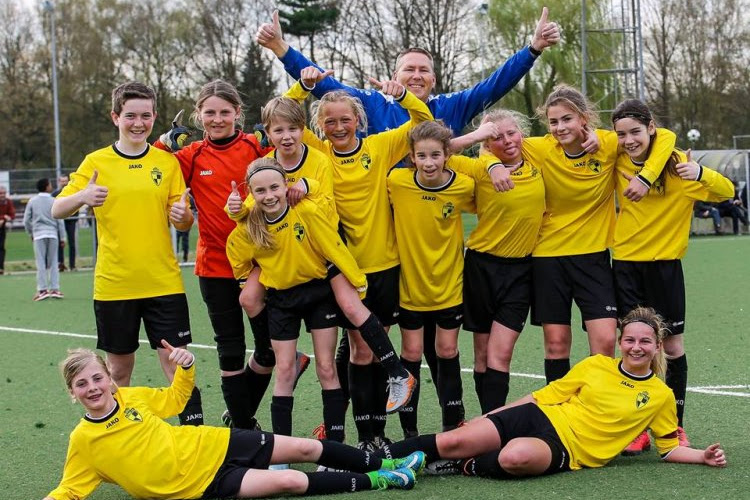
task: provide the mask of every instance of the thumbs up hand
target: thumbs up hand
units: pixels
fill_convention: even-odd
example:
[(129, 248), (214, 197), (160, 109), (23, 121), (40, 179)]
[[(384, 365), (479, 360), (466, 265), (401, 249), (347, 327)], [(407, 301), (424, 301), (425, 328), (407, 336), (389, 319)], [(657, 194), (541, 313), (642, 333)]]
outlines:
[(560, 29), (557, 23), (548, 21), (548, 11), (547, 7), (543, 7), (542, 13), (537, 23), (531, 43), (531, 47), (540, 52), (546, 48), (556, 44), (560, 41)]
[(380, 90), (384, 94), (396, 98), (397, 100), (402, 98), (405, 94), (406, 90), (405, 86), (398, 82), (394, 80), (386, 80), (380, 81), (372, 77), (369, 77), (368, 81), (374, 87)]
[(98, 175), (98, 171), (94, 170), (93, 174), (86, 188), (81, 192), (83, 193), (81, 199), (83, 203), (92, 207), (98, 207), (103, 205), (106, 200), (108, 193), (108, 188), (104, 186), (97, 184)]
[(161, 348), (166, 349), (169, 354), (169, 360), (182, 367), (188, 368), (195, 362), (195, 356), (185, 348), (179, 347), (174, 347), (168, 343), (165, 339), (161, 339)]
[(232, 215), (237, 215), (241, 210), (243, 202), (238, 190), (236, 181), (231, 181), (231, 191), (229, 196), (227, 200), (227, 208), (231, 216)]
[(694, 181), (698, 180), (700, 173), (701, 169), (700, 165), (696, 162), (692, 160), (692, 153), (690, 148), (686, 152), (686, 161), (676, 165), (676, 170), (678, 174), (681, 178), (685, 180)]
[(272, 15), (272, 23), (265, 23), (260, 26), (255, 36), (256, 42), (262, 46), (274, 52), (277, 57), (283, 57), (286, 53), (289, 47), (289, 46), (283, 39), (283, 34), (281, 24), (279, 18), (279, 11), (275, 10)]
[(190, 190), (190, 188), (186, 188), (178, 201), (171, 205), (169, 213), (169, 218), (175, 226), (189, 226), (193, 220), (192, 212), (188, 209), (188, 202), (187, 198)]
[(334, 74), (334, 70), (326, 70), (322, 73), (316, 66), (309, 66), (302, 69), (300, 73), (300, 80), (303, 85), (306, 89), (310, 89), (314, 88), (317, 83), (321, 81), (325, 78)]

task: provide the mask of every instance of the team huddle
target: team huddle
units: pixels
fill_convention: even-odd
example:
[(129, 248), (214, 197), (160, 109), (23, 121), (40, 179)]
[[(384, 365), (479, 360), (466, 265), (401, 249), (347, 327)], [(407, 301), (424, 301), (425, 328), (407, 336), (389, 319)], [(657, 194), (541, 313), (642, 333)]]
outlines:
[[(102, 482), (116, 483), (136, 498), (251, 498), (282, 494), (323, 494), (371, 489), (412, 488), (420, 471), (511, 478), (604, 466), (620, 453), (637, 454), (650, 448), (649, 430), (663, 461), (724, 467), (727, 461), (718, 443), (703, 450), (692, 449), (682, 426), (688, 366), (684, 350), (685, 291), (681, 262), (687, 248), (693, 200), (720, 201), (734, 196), (733, 182), (675, 148), (675, 133), (657, 127), (646, 104), (631, 98), (620, 103), (612, 115), (612, 131), (599, 129), (596, 111), (581, 92), (567, 85), (556, 86), (538, 111), (550, 130), (545, 137), (529, 137), (528, 117), (502, 108), (485, 112), (523, 78), (543, 50), (558, 43), (561, 33), (544, 8), (531, 42), (472, 89), (432, 96), (435, 79), (431, 53), (414, 47), (399, 54), (392, 80), (370, 80), (375, 91), (346, 86), (284, 42), (277, 15), (259, 28), (255, 39), (279, 58), (297, 83), (261, 109), (267, 142), (243, 131), (242, 99), (233, 85), (217, 79), (202, 87), (190, 119), (204, 137), (185, 146), (189, 132), (179, 116), (153, 146), (147, 142), (157, 114), (154, 90), (133, 81), (113, 89), (111, 117), (120, 134), (116, 143), (88, 155), (53, 204), (53, 217), (64, 218), (86, 204), (94, 209), (100, 236), (93, 291), (98, 344), (107, 361), (89, 349), (72, 350), (61, 366), (67, 389), (87, 412), (71, 435), (62, 480), (46, 499), (84, 499)], [(200, 218), (195, 271), (215, 336), (227, 427), (204, 426), (200, 391), (195, 385), (188, 304), (168, 228), (187, 229), (193, 224), (190, 194)], [(543, 329), (547, 386), (507, 405), (513, 351), (528, 317)], [(296, 349), (302, 321), (311, 334), (322, 401), (322, 421), (314, 439), (293, 438), (294, 387), (311, 359)], [(141, 323), (171, 385), (162, 389), (129, 387)], [(484, 415), (466, 421), (457, 338), (461, 328), (473, 333), (475, 391)], [(441, 408), (442, 433), (426, 435), (417, 422), (422, 356), (427, 359)], [(570, 368), (572, 302), (579, 306), (592, 356)], [(262, 431), (255, 417), (273, 376), (270, 432)], [(385, 434), (387, 414), (397, 413), (405, 440), (393, 443)], [(351, 406), (358, 446), (344, 445), (346, 411)], [(248, 317), (254, 341), (253, 354), (246, 360), (244, 316)], [(475, 213), (478, 222), (465, 242), (462, 213)], [(288, 468), (292, 462), (314, 462), (322, 467), (310, 474)], [(402, 352), (397, 353), (387, 333), (398, 324)], [(469, 121), (484, 112), (479, 128), (461, 136)], [(479, 143), (479, 157), (461, 156), (460, 151)], [(308, 129), (303, 103), (313, 93)], [(179, 414), (181, 426), (172, 426), (162, 419)]]

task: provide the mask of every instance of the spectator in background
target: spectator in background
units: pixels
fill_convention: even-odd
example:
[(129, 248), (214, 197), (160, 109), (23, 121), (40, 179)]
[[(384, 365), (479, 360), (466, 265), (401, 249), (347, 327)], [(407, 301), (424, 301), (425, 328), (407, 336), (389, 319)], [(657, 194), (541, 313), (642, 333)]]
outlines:
[(741, 221), (744, 226), (748, 225), (747, 211), (743, 206), (743, 202), (739, 194), (739, 188), (738, 183), (734, 180), (735, 193), (733, 199), (723, 201), (717, 204), (716, 207), (719, 213), (720, 217), (732, 217), (733, 234), (736, 235), (740, 234), (739, 222)]
[(15, 209), (12, 200), (7, 197), (7, 187), (0, 185), (0, 275), (4, 274), (5, 248), (5, 244), (6, 232), (15, 216)]
[[(79, 216), (78, 211), (64, 220), (64, 225), (67, 241), (69, 260), (68, 268), (72, 271), (76, 271), (76, 249), (77, 227)], [(52, 192), (52, 197), (56, 198), (69, 181), (69, 175), (62, 175), (58, 178), (57, 185), (57, 189)], [(61, 246), (58, 252), (58, 267), (60, 272), (66, 271), (65, 262), (64, 248)], [(61, 245), (63, 242), (61, 239)]]
[(713, 218), (715, 234), (718, 235), (722, 235), (721, 226), (721, 216), (718, 209), (711, 203), (700, 201), (696, 201), (694, 207), (694, 215), (698, 218)]
[[(190, 247), (190, 232), (192, 226), (183, 231), (176, 230), (176, 250), (178, 254), (182, 253), (182, 261), (187, 263)], [(189, 195), (191, 210), (193, 213), (194, 221), (197, 216), (195, 201), (192, 195)]]
[(26, 207), (24, 214), (24, 227), (34, 243), (34, 251), (36, 259), (37, 275), (37, 291), (33, 298), (34, 301), (39, 301), (49, 298), (63, 298), (59, 283), (59, 271), (57, 265), (58, 247), (61, 243), (64, 247), (64, 229), (63, 222), (52, 217), (51, 210), (53, 202), (51, 181), (47, 178), (41, 178), (37, 183), (38, 195), (31, 198)]

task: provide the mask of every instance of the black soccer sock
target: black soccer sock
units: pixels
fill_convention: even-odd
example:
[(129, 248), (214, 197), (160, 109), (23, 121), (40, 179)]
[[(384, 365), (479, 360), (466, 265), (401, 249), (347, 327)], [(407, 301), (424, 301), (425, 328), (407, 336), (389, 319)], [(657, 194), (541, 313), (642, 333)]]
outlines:
[(382, 457), (338, 442), (327, 440), (321, 440), (323, 448), (321, 454), (316, 463), (331, 468), (349, 470), (356, 472), (366, 472), (380, 469), (382, 464)]
[(440, 389), (437, 383), (438, 377), (438, 361), (435, 347), (436, 341), (436, 330), (437, 326), (435, 321), (430, 318), (425, 318), (423, 329), (423, 356), (429, 368), (430, 373), (439, 401), (440, 397)]
[(344, 396), (345, 400), (349, 400), (350, 396), (349, 387), (348, 367), (350, 356), (350, 351), (349, 338), (347, 330), (342, 330), (342, 335), (336, 353), (335, 361), (337, 373)]
[(264, 367), (269, 368), (275, 366), (275, 355), (271, 346), (270, 335), (268, 323), (268, 308), (264, 307), (259, 314), (253, 317), (248, 317), (254, 340), (254, 350), (253, 357), (258, 364)]
[(485, 372), (479, 372), (474, 369), (473, 374), (474, 386), (477, 397), (480, 404), (481, 413), (483, 414), (488, 412), (489, 410), (486, 409), (486, 406), (483, 401), (482, 388), (485, 375)]
[(373, 369), (372, 378), (372, 393), (374, 398), (371, 407), (371, 416), (373, 435), (381, 437), (385, 437), (385, 430), (387, 418), (386, 408), (388, 397), (387, 373), (383, 368), (381, 364), (376, 362), (372, 364)]
[(464, 409), (462, 397), (462, 385), (459, 356), (458, 355), (449, 359), (438, 357), (438, 383), (439, 387), (438, 391), (441, 395), (442, 419), (443, 431), (454, 429), (459, 425), (464, 416)]
[[(490, 411), (503, 406), (506, 404), (507, 397), (509, 390), (509, 373), (492, 369), (488, 367), (485, 375), (482, 398), (480, 400), (483, 406), (483, 413)], [(488, 410), (484, 410), (485, 403), (488, 407)]]
[(499, 458), (500, 450), (494, 450), (462, 462), (462, 471), (464, 475), (469, 475), (493, 478), (498, 479), (509, 479), (518, 477), (508, 472), (502, 468), (499, 462)]
[(544, 368), (546, 380), (548, 384), (553, 381), (563, 377), (565, 375), (570, 371), (570, 361), (568, 357), (564, 359), (544, 359)]
[(398, 413), (402, 429), (404, 433), (405, 437), (416, 435), (418, 434), (418, 408), (421, 388), (420, 375), (421, 361), (411, 361), (401, 358), (401, 362), (406, 369), (416, 378), (417, 383), (410, 400), (406, 405), (400, 408)]
[(308, 488), (303, 495), (323, 495), (339, 493), (369, 490), (374, 489), (376, 486), (373, 481), (368, 475), (363, 473), (343, 472), (313, 472), (305, 473), (308, 478)]
[(673, 391), (676, 402), (676, 409), (678, 421), (678, 426), (684, 427), (683, 422), (688, 372), (688, 367), (685, 353), (676, 359), (667, 360), (667, 368), (665, 380), (668, 387)]
[(427, 463), (437, 460), (441, 458), (438, 451), (436, 441), (436, 434), (427, 434), (386, 445), (375, 453), (376, 456), (390, 459), (404, 457), (416, 451), (424, 451)]
[(294, 396), (273, 396), (271, 404), (271, 416), (273, 432), (275, 434), (290, 436), (292, 435), (292, 413), (294, 402)]
[(226, 376), (221, 376), (221, 388), (224, 400), (232, 420), (232, 425), (234, 428), (251, 429), (254, 423), (252, 418), (254, 413), (250, 406), (250, 397), (248, 385), (245, 382), (245, 372), (234, 375)]
[(394, 348), (381, 323), (373, 313), (366, 320), (358, 329), (362, 337), (391, 377), (401, 376), (406, 377), (406, 371), (400, 362), (395, 352)]
[(343, 392), (339, 389), (323, 390), (321, 392), (323, 407), (323, 416), (326, 433), (326, 438), (333, 441), (344, 442), (344, 427), (346, 407), (346, 402), (343, 396)]
[(198, 388), (194, 387), (190, 396), (182, 412), (180, 412), (178, 416), (181, 425), (192, 425), (196, 426), (204, 424), (202, 405), (201, 394)]
[(244, 372), (244, 380), (247, 390), (248, 399), (247, 406), (250, 417), (254, 417), (266, 392), (271, 380), (272, 373), (264, 374), (258, 373), (251, 369), (250, 365), (248, 364)]
[(360, 365), (349, 363), (349, 385), (352, 390), (351, 395), (352, 412), (355, 424), (358, 434), (358, 441), (372, 441), (374, 436), (372, 427), (371, 412), (374, 396), (372, 389), (373, 365)]

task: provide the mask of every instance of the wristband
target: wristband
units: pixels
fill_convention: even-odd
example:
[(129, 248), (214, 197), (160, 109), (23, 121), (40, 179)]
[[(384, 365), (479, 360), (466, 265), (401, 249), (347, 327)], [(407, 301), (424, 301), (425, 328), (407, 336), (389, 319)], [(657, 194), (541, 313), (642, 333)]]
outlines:
[(531, 54), (535, 57), (539, 57), (542, 53), (542, 52), (534, 48), (533, 47), (530, 43), (528, 46), (528, 47)]
[(651, 183), (644, 177), (639, 174), (637, 175), (636, 176), (636, 180), (637, 179), (645, 186), (649, 189), (651, 188)]

